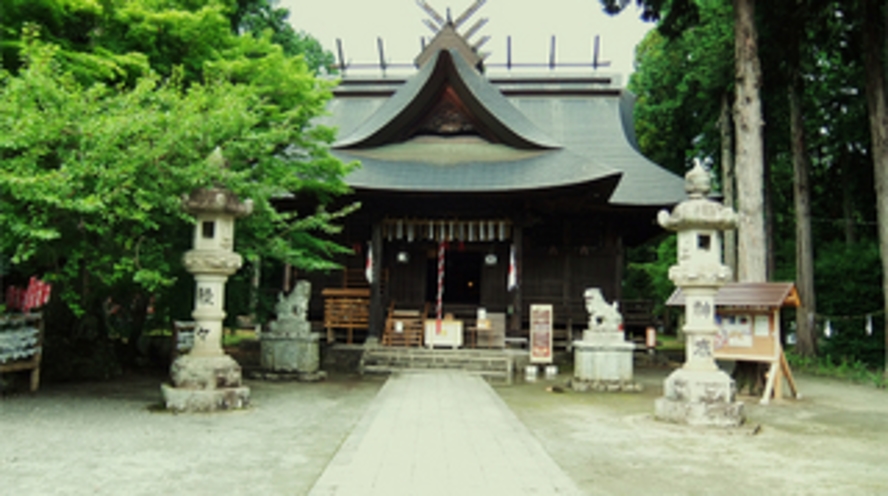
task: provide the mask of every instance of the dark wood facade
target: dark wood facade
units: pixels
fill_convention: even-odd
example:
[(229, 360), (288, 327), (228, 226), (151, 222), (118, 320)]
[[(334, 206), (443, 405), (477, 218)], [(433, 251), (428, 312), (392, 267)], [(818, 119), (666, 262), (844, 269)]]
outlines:
[[(363, 167), (346, 177), (363, 208), (348, 217), (339, 241), (357, 253), (340, 261), (351, 272), (364, 272), (368, 246), (374, 255), (369, 334), (380, 335), (385, 312), (393, 303), (399, 308), (435, 307), (439, 241), (446, 240), (443, 310), (470, 317), (480, 307), (507, 315), (510, 334), (519, 335), (526, 329), (529, 304), (553, 303), (556, 326), (585, 327), (584, 289), (599, 286), (608, 300), (620, 299), (625, 248), (661, 232), (654, 222), (656, 211), (683, 199), (683, 181), (638, 154), (631, 122), (631, 96), (604, 76), (489, 78), (460, 55), (467, 47), (441, 47), (432, 42), (416, 75), (406, 79), (345, 78), (335, 92), (326, 124), (338, 127), (341, 135), (332, 152), (344, 161), (359, 160)], [(315, 291), (343, 283), (343, 275), (313, 276)], [(506, 286), (512, 250), (518, 270), (518, 288)], [(482, 236), (465, 231), (483, 224), (491, 228)], [(448, 43), (461, 43), (460, 38), (451, 36)]]

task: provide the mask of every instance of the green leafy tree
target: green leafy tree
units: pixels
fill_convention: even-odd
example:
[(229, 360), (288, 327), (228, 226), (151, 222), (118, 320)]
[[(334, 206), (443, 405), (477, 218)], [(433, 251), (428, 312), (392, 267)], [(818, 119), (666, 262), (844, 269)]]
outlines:
[[(135, 79), (146, 74), (149, 69), (164, 77), (170, 77), (174, 68), (181, 67), (183, 71), (181, 78), (185, 84), (202, 81), (205, 64), (223, 59), (229, 54), (248, 52), (249, 57), (260, 57), (268, 53), (267, 45), (280, 45), (286, 56), (302, 56), (315, 74), (333, 65), (333, 55), (323, 50), (318, 41), (304, 33), (297, 33), (286, 21), (289, 11), (274, 7), (269, 0), (172, 0), (161, 2), (146, 0), (13, 0), (0, 4), (0, 51), (4, 68), (16, 72), (21, 64), (21, 35), (28, 26), (39, 26), (42, 38), (59, 46), (56, 59), (82, 82), (88, 84), (95, 81), (132, 84)], [(263, 45), (252, 44), (250, 38), (268, 40)]]
[[(66, 327), (76, 336), (107, 337), (110, 300), (128, 314), (124, 331), (134, 345), (138, 340), (152, 295), (166, 291), (182, 275), (180, 257), (190, 243), (191, 220), (180, 208), (180, 197), (196, 188), (219, 185), (255, 202), (255, 213), (238, 224), (237, 250), (249, 260), (260, 257), (279, 260), (308, 270), (334, 267), (332, 256), (345, 251), (325, 236), (338, 230), (335, 220), (354, 207), (327, 212), (326, 206), (349, 189), (341, 180), (351, 167), (330, 156), (327, 145), (334, 138), (332, 129), (311, 126), (311, 119), (323, 111), (330, 89), (315, 79), (301, 58), (286, 57), (277, 45), (264, 57), (246, 60), (236, 59), (208, 66), (206, 82), (184, 86), (182, 72), (175, 70), (165, 82), (154, 74), (139, 78), (131, 89), (117, 89), (101, 84), (82, 86), (57, 58), (60, 48), (30, 39), (25, 46), (25, 63), (16, 77), (6, 73), (0, 80), (0, 166), (0, 247), (21, 273), (41, 273), (55, 284), (68, 308)], [(283, 195), (308, 197), (319, 206), (315, 212), (281, 213), (273, 207), (272, 200)], [(215, 148), (222, 149), (229, 165), (225, 168), (213, 167), (206, 159)], [(250, 39), (251, 44), (264, 45), (264, 39)]]
[(288, 21), (290, 13), (287, 9), (276, 7), (275, 0), (238, 0), (235, 13), (231, 18), (234, 31), (240, 33), (250, 33), (257, 37), (265, 33), (270, 33), (272, 42), (281, 46), (287, 55), (303, 55), (310, 69), (317, 73), (335, 73), (335, 60), (333, 54), (323, 48), (319, 41), (302, 31), (297, 32)]
[(629, 89), (639, 97), (635, 108), (636, 130), (642, 151), (653, 160), (677, 173), (683, 174), (692, 157), (708, 158), (718, 156), (720, 137), (716, 126), (721, 108), (721, 99), (731, 86), (733, 33), (731, 26), (731, 8), (719, 2), (704, 2), (699, 9), (700, 23), (673, 38), (666, 37), (658, 30), (652, 30), (636, 48), (636, 62), (639, 69), (630, 77)]

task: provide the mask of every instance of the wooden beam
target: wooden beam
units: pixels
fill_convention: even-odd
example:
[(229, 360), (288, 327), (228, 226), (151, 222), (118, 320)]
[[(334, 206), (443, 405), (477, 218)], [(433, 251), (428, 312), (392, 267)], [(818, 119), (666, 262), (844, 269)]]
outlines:
[(343, 50), (341, 38), (337, 38), (336, 41), (338, 55), (339, 61), (339, 65), (340, 71), (344, 74), (346, 70), (346, 64), (344, 56), (344, 52)]
[(556, 54), (555, 56), (556, 48), (556, 36), (552, 34), (551, 38), (550, 47), (549, 66), (550, 70), (555, 68), (555, 64)]
[(427, 19), (423, 19), (423, 23), (433, 32), (431, 33), (437, 34), (439, 30), (439, 28), (431, 21)]
[(381, 37), (377, 37), (377, 45), (379, 57), (379, 63), (380, 67), (383, 72), (386, 70), (386, 64), (384, 54), (384, 48), (383, 41)]
[(463, 34), (463, 38), (467, 40), (470, 38), (488, 22), (488, 18), (481, 18), (474, 24)]
[(421, 8), (437, 23), (439, 27), (443, 27), (445, 24), (445, 19), (433, 8), (429, 4), (423, 0), (416, 0), (416, 4)]
[(486, 0), (476, 0), (473, 4), (464, 11), (454, 22), (454, 27), (457, 28), (467, 20), (482, 6), (486, 3)]
[(515, 257), (518, 285), (513, 291), (512, 298), (512, 305), (513, 311), (512, 318), (509, 324), (513, 335), (520, 334), (522, 330), (523, 306), (522, 296), (523, 274), (523, 227), (520, 223), (513, 226), (513, 241), (515, 248)]

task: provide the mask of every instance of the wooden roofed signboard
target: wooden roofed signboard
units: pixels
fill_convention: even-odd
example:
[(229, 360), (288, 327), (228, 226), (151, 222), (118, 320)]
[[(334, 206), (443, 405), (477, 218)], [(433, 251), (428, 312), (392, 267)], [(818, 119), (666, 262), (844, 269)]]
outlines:
[[(784, 307), (795, 307), (799, 305), (798, 293), (793, 283), (731, 283), (721, 287), (715, 298), (718, 335), (715, 339), (715, 359), (759, 362), (768, 363), (770, 367), (762, 403), (767, 404), (772, 397), (781, 398), (782, 376), (785, 376), (795, 399), (800, 397), (782, 348), (780, 332), (780, 309)], [(669, 306), (684, 306), (685, 299), (681, 289), (677, 289), (665, 303)]]

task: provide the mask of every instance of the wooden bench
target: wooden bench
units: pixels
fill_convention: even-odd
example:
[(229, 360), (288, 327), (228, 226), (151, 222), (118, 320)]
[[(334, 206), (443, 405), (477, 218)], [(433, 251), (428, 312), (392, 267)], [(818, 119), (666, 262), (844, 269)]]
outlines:
[(30, 392), (36, 392), (39, 387), (44, 329), (43, 315), (38, 313), (18, 316), (0, 317), (0, 360), (0, 374), (24, 371), (30, 371)]
[(369, 322), (370, 292), (369, 288), (326, 288), (321, 291), (324, 298), (324, 327), (326, 331), (328, 343), (336, 342), (336, 331), (344, 331), (347, 345), (353, 343), (355, 330), (369, 331)]

